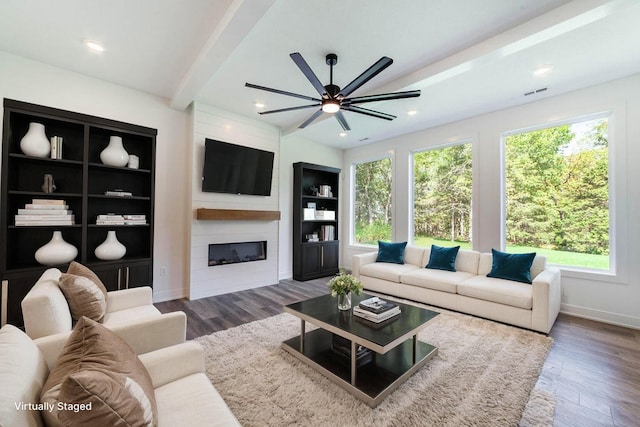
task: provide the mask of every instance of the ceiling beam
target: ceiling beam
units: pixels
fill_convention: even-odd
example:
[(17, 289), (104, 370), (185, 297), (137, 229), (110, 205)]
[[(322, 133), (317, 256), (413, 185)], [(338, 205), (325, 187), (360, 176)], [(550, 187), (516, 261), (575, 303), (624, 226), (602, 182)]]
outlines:
[(212, 30), (209, 37), (201, 50), (179, 83), (171, 99), (171, 107), (180, 110), (186, 109), (233, 52), (274, 3), (277, 0), (233, 0), (220, 21)]

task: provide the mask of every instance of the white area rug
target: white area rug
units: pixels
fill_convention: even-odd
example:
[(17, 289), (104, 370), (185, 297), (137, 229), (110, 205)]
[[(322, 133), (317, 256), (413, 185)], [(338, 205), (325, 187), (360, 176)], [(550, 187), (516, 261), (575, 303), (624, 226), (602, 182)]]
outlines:
[(371, 408), (280, 348), (280, 342), (299, 334), (300, 321), (292, 315), (282, 314), (196, 339), (205, 349), (208, 376), (243, 426), (488, 426), (552, 426), (555, 398), (542, 390), (533, 390), (553, 339), (540, 334), (461, 314), (437, 309), (441, 314), (418, 336), (421, 340), (437, 346), (440, 352), (376, 408)]

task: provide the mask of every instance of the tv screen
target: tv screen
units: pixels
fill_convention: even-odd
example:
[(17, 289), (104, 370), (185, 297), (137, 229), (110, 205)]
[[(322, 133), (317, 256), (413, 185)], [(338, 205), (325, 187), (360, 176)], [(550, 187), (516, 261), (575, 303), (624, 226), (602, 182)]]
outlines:
[(205, 143), (205, 152), (203, 172), (202, 191), (207, 192), (253, 195), (269, 196), (271, 191), (272, 176), (274, 153), (249, 147), (214, 140), (206, 138)]

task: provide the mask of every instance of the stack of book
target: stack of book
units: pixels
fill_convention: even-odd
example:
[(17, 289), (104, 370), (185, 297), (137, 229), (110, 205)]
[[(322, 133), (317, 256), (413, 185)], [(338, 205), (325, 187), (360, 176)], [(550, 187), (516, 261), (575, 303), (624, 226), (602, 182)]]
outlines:
[(127, 214), (123, 215), (125, 223), (125, 225), (145, 225), (147, 224), (146, 215), (144, 214)]
[(321, 228), (320, 236), (320, 240), (325, 241), (331, 241), (335, 240), (335, 227), (332, 225), (322, 225)]
[(114, 189), (116, 190), (109, 190), (105, 191), (105, 195), (107, 196), (118, 197), (131, 197), (134, 195), (130, 192), (119, 189)]
[(97, 225), (147, 225), (146, 214), (119, 214), (109, 213), (107, 214), (101, 214), (97, 216), (96, 221)]
[(383, 300), (377, 297), (373, 297), (366, 300), (361, 301), (358, 306), (354, 307), (353, 312), (354, 315), (365, 319), (375, 323), (379, 323), (398, 315), (401, 312), (399, 306), (391, 302)]
[(106, 214), (101, 214), (97, 216), (96, 223), (98, 225), (124, 225), (125, 223), (124, 216), (122, 215), (111, 213)]
[(15, 215), (15, 226), (49, 226), (75, 225), (75, 218), (72, 211), (68, 209), (69, 207), (64, 200), (58, 199), (33, 199), (31, 204), (26, 204), (24, 209), (18, 209), (18, 214)]
[[(340, 336), (334, 334), (332, 340), (331, 349), (332, 353), (338, 356), (338, 358), (346, 362), (350, 362), (351, 358), (351, 341)], [(372, 351), (369, 349), (360, 345), (356, 345), (356, 366), (359, 367), (364, 365), (372, 361)]]

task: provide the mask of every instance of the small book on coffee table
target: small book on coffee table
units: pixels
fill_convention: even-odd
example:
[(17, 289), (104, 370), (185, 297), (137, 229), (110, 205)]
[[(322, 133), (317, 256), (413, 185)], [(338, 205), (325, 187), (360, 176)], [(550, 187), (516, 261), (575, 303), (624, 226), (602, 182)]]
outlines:
[(376, 314), (380, 314), (398, 307), (397, 305), (389, 301), (383, 300), (378, 297), (374, 297), (361, 301), (358, 306), (360, 309), (368, 311)]

